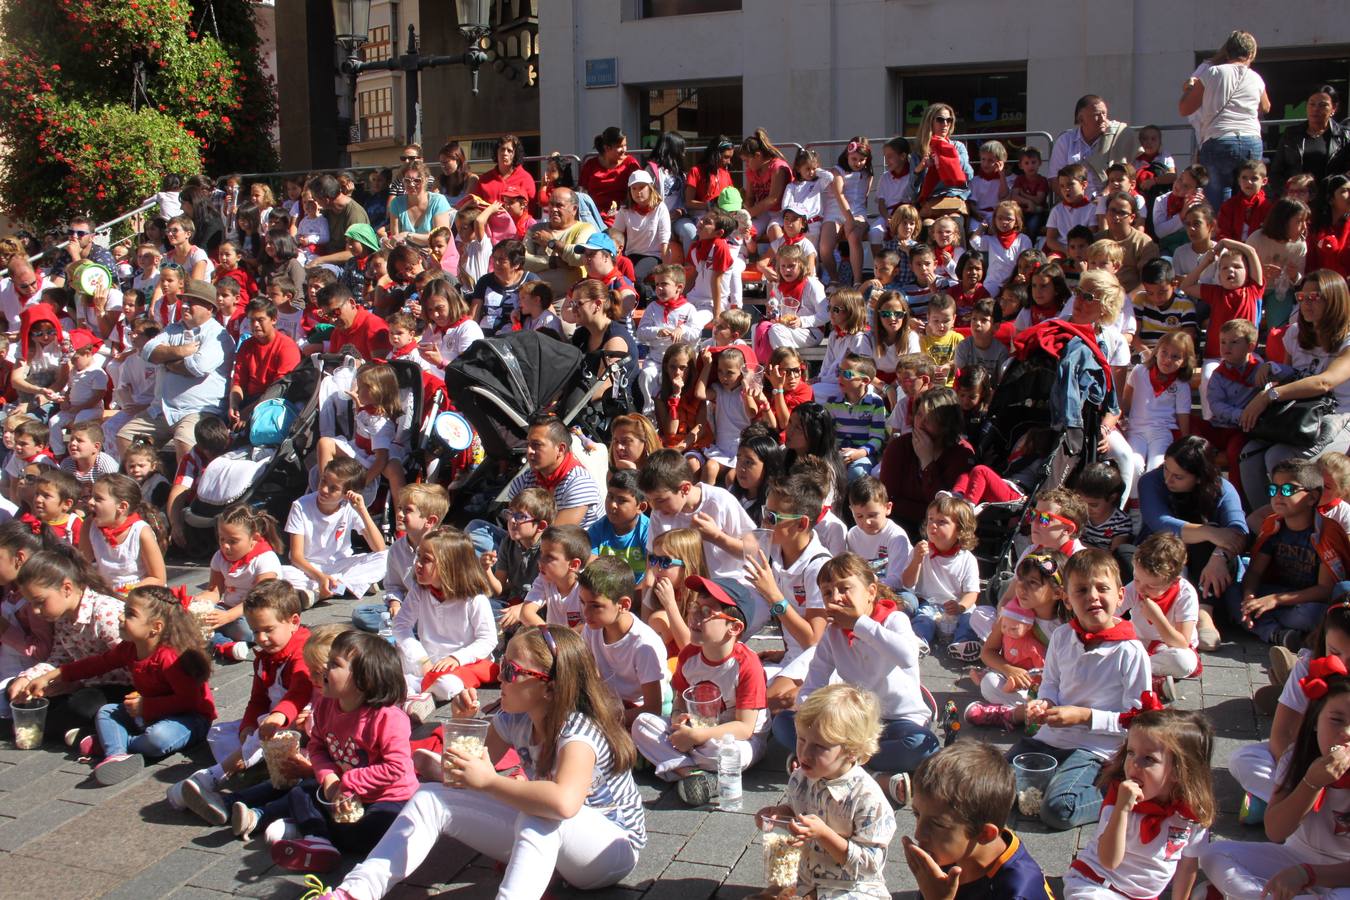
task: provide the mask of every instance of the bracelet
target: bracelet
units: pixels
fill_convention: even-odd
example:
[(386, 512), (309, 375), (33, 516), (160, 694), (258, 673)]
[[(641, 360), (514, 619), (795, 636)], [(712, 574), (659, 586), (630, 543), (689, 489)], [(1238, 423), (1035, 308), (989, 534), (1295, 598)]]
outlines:
[(1307, 876), (1308, 880), (1303, 887), (1306, 887), (1316, 885), (1317, 881), (1315, 869), (1309, 864), (1305, 863), (1300, 863)]
[(781, 388), (774, 388), (772, 392), (775, 395), (785, 395), (785, 389)]
[(1302, 783), (1310, 788), (1316, 792), (1320, 792), (1324, 790), (1324, 788), (1313, 784), (1307, 780), (1306, 775), (1301, 779)]

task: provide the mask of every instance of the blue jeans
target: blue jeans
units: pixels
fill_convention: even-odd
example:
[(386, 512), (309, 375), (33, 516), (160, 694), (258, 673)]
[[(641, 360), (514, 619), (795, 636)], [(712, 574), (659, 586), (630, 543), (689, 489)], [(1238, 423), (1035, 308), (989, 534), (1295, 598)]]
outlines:
[(388, 608), (384, 602), (361, 604), (356, 606), (351, 615), (352, 625), (357, 629), (371, 633), (378, 633), (383, 626), (383, 617), (388, 613)]
[(316, 797), (318, 786), (315, 780), (307, 779), (279, 798), (263, 806), (259, 824), (265, 824), (280, 818), (292, 819), (304, 836), (328, 838), (342, 853), (362, 858), (375, 847), (403, 808), (403, 802), (379, 801), (364, 804), (365, 813), (356, 822), (347, 824), (334, 822), (329, 816), (327, 808), (319, 803)]
[[(903, 719), (883, 720), (883, 727), (879, 742), (879, 751), (868, 761), (867, 768), (874, 772), (912, 772), (927, 758), (941, 749), (941, 743), (935, 734), (927, 728)], [(774, 717), (771, 728), (773, 738), (792, 753), (796, 753), (795, 711), (785, 711)]]
[(1060, 831), (1098, 821), (1103, 800), (1102, 793), (1095, 784), (1104, 762), (1101, 758), (1085, 750), (1068, 750), (1057, 748), (1031, 738), (1023, 738), (1006, 754), (1009, 762), (1021, 753), (1044, 753), (1052, 756), (1060, 763), (1047, 787), (1041, 808), (1041, 820), (1049, 828)]
[(159, 758), (199, 742), (204, 739), (211, 723), (204, 715), (193, 713), (186, 713), (161, 719), (147, 726), (127, 713), (124, 706), (119, 703), (102, 706), (95, 717), (95, 727), (98, 739), (105, 755), (109, 756), (132, 753)]
[(1258, 137), (1230, 135), (1207, 140), (1198, 149), (1196, 161), (1208, 169), (1209, 181), (1204, 190), (1206, 200), (1216, 213), (1224, 201), (1228, 199), (1236, 188), (1238, 172), (1243, 164), (1250, 160), (1261, 160), (1263, 152), (1262, 140)]
[[(1325, 616), (1327, 604), (1319, 602), (1308, 602), (1299, 604), (1278, 606), (1258, 617), (1247, 630), (1269, 644), (1278, 630), (1291, 629), (1306, 634), (1316, 629)], [(1230, 616), (1235, 623), (1243, 623), (1243, 615), (1241, 609), (1242, 591), (1225, 593), (1225, 601)], [(1289, 589), (1285, 586), (1261, 583), (1258, 587), (1256, 597)], [(1333, 587), (1332, 600), (1337, 600), (1350, 593), (1350, 582), (1341, 582)]]
[[(900, 596), (913, 612), (913, 629), (916, 635), (931, 648), (934, 643), (938, 625), (945, 615), (942, 605), (920, 599), (910, 591), (901, 591)], [(969, 610), (958, 616), (951, 642), (956, 643), (979, 640), (970, 624), (971, 614)]]
[(874, 464), (869, 457), (864, 457), (859, 460), (848, 465), (846, 475), (848, 484), (851, 484), (859, 478), (870, 474)]
[[(245, 616), (241, 615), (238, 619), (219, 628), (212, 635), (210, 643), (215, 646), (231, 642), (252, 642), (254, 635), (249, 626)], [(216, 610), (225, 610), (229, 608), (217, 603)]]

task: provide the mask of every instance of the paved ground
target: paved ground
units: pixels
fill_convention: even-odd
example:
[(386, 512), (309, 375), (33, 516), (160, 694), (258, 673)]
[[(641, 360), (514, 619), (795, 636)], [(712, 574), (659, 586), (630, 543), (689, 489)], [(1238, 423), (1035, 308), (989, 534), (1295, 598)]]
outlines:
[[(205, 746), (149, 766), (143, 775), (113, 788), (98, 787), (74, 754), (51, 744), (42, 752), (15, 751), (7, 725), (0, 729), (0, 898), (168, 898), (201, 900), (231, 896), (297, 898), (305, 891), (299, 878), (274, 867), (261, 843), (241, 844), (226, 830), (207, 828), (189, 814), (172, 811), (164, 800), (165, 786), (210, 760)], [(713, 896), (738, 900), (762, 888), (762, 862), (752, 811), (780, 800), (785, 781), (782, 754), (772, 750), (767, 760), (745, 776), (745, 813), (684, 809), (673, 789), (645, 775), (638, 778), (647, 807), (648, 844), (637, 868), (619, 887), (589, 894), (560, 889), (552, 895), (623, 900), (699, 900)], [(1205, 673), (1199, 684), (1187, 684), (1181, 708), (1204, 708), (1218, 733), (1216, 784), (1223, 818), (1214, 830), (1225, 839), (1260, 840), (1261, 832), (1235, 824), (1241, 793), (1222, 764), (1237, 745), (1268, 735), (1270, 720), (1257, 716), (1250, 699), (1255, 688), (1265, 684), (1265, 648), (1239, 642), (1205, 658)], [(416, 874), (390, 896), (403, 899), (439, 896), (468, 900), (494, 895), (499, 878), (491, 862), (446, 839)], [(1030, 851), (1053, 877), (1063, 874), (1076, 848), (1091, 837), (1090, 829), (1055, 834), (1025, 821), (1015, 824)], [(238, 717), (249, 692), (250, 665), (232, 664), (218, 668), (212, 682), (223, 716)], [(923, 679), (940, 704), (952, 698), (962, 705), (975, 697), (971, 684), (939, 659), (924, 660)], [(917, 896), (896, 841), (887, 866), (887, 882), (896, 896)], [(343, 620), (349, 613), (351, 603), (306, 612), (307, 625)], [(962, 736), (1010, 746), (1010, 737), (972, 729)], [(913, 833), (913, 814), (899, 812), (899, 834)], [(200, 570), (177, 570), (176, 583), (200, 578)]]

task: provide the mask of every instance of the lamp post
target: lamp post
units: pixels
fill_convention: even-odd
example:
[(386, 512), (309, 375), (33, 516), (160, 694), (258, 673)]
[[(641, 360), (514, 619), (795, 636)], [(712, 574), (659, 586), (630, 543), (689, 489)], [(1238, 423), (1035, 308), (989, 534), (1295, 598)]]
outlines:
[(407, 99), (408, 140), (412, 141), (416, 126), (416, 116), (419, 93), (420, 73), (423, 69), (452, 65), (468, 65), (472, 74), (472, 92), (477, 95), (479, 69), (488, 59), (486, 52), (479, 46), (481, 39), (491, 32), (489, 23), (492, 0), (454, 0), (459, 29), (469, 46), (463, 54), (441, 55), (423, 55), (418, 50), (415, 28), (409, 24), (407, 50), (398, 57), (377, 61), (365, 61), (360, 58), (360, 48), (368, 41), (371, 0), (332, 0), (336, 40), (342, 54), (337, 69), (349, 81), (350, 115), (347, 121), (348, 144), (360, 141), (356, 84), (359, 73), (370, 71), (401, 71), (406, 73), (405, 92)]

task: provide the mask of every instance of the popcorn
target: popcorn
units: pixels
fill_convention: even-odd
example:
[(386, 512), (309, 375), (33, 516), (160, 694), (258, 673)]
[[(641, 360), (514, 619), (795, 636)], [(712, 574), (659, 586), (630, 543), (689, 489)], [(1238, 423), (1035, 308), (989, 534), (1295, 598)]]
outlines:
[(1029, 817), (1037, 817), (1040, 813), (1044, 797), (1044, 793), (1040, 788), (1030, 787), (1018, 793), (1017, 801), (1020, 813)]
[(782, 890), (796, 886), (802, 848), (791, 835), (773, 832), (763, 835), (763, 849), (766, 878), (768, 885), (775, 890)]
[(27, 725), (16, 725), (14, 729), (14, 742), (17, 749), (22, 750), (31, 750), (39, 748), (43, 740), (43, 726), (33, 724)]
[(716, 727), (719, 723), (718, 718), (690, 714), (688, 723), (691, 727), (700, 728), (707, 728)]
[(188, 606), (188, 612), (198, 627), (203, 639), (209, 642), (215, 630), (205, 623), (205, 616), (215, 610), (215, 604), (208, 600), (193, 599)]
[(451, 738), (445, 745), (442, 757), (442, 769), (443, 783), (449, 786), (457, 786), (450, 783), (450, 759), (449, 754), (452, 750), (459, 754), (473, 758), (486, 756), (488, 752), (486, 744), (483, 740), (474, 735), (461, 734)]
[(294, 730), (277, 731), (272, 738), (263, 742), (264, 761), (273, 787), (279, 789), (289, 789), (299, 783), (300, 779), (286, 776), (282, 767), (283, 762), (297, 755), (300, 743), (300, 734)]
[(360, 799), (354, 794), (343, 794), (333, 803), (332, 816), (334, 822), (342, 824), (351, 824), (360, 820), (364, 814), (364, 807)]

